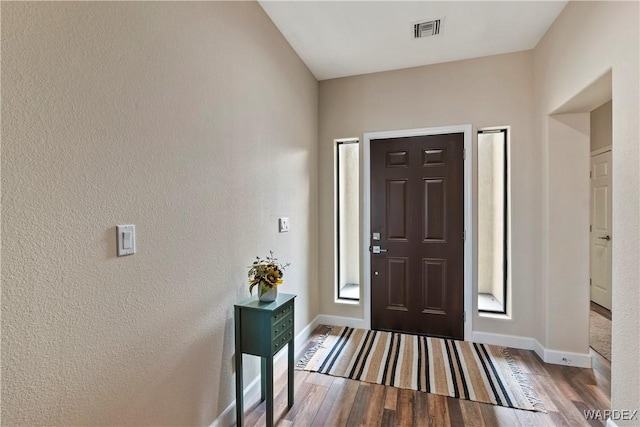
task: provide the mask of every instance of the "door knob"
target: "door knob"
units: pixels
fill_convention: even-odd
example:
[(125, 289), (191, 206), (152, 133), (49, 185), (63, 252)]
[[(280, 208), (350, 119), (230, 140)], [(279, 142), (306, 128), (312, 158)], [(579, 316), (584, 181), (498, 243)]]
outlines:
[(598, 237), (598, 239), (609, 241), (611, 240), (611, 237), (608, 235), (607, 235), (603, 237)]

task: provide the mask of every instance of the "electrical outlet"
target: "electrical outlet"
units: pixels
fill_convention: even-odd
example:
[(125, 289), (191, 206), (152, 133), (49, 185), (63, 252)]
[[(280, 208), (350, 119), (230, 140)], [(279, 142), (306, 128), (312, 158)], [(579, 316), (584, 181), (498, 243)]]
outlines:
[(289, 218), (287, 217), (283, 217), (279, 218), (279, 232), (281, 233), (290, 231), (289, 230)]

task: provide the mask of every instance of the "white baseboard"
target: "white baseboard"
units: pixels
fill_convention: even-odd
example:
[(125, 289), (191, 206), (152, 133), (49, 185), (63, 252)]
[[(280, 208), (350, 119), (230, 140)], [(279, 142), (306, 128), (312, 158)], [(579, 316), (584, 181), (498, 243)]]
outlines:
[[(316, 327), (321, 324), (319, 321), (320, 316), (317, 316), (298, 333), (294, 341), (295, 349), (295, 359), (297, 360), (302, 357), (302, 353), (304, 349), (303, 345), (307, 339), (311, 336), (311, 334)], [(280, 352), (276, 358), (276, 361), (285, 354), (284, 352)]]
[(340, 326), (344, 326), (354, 328), (367, 329), (364, 319), (360, 319), (356, 318), (328, 315), (319, 315), (317, 318), (319, 325)]
[[(230, 405), (221, 413), (219, 417), (214, 420), (210, 427), (225, 427), (230, 426), (236, 423), (235, 402), (235, 398)], [(245, 407), (249, 407), (260, 399), (260, 376), (257, 376), (244, 390), (244, 403)]]
[(535, 339), (535, 346), (534, 350), (545, 363), (549, 363), (567, 366), (572, 366), (582, 368), (592, 368), (592, 358), (590, 354), (586, 353), (577, 353), (564, 351), (552, 350), (544, 347)]
[(485, 344), (495, 345), (520, 349), (530, 350), (534, 350), (534, 339), (528, 337), (524, 337), (491, 333), (481, 332), (473, 332), (470, 341)]
[(536, 338), (534, 341), (534, 351), (544, 362), (545, 353), (545, 349)]
[(479, 332), (473, 332), (471, 341), (520, 349), (533, 350), (545, 363), (549, 363), (567, 366), (573, 366), (583, 368), (592, 368), (592, 359), (590, 354), (586, 353), (580, 353), (552, 350), (544, 348), (535, 338)]
[(559, 365), (574, 366), (578, 368), (591, 368), (591, 355), (587, 353), (574, 353), (567, 351), (548, 350), (548, 348), (544, 350), (544, 357), (541, 358), (547, 363), (552, 363)]
[[(318, 321), (321, 316), (317, 316), (297, 334), (294, 340), (295, 360), (299, 360), (304, 349), (303, 344), (311, 334), (318, 324), (323, 324)], [(231, 403), (209, 427), (225, 427), (233, 425), (236, 421), (236, 409), (235, 400)], [(257, 402), (260, 398), (260, 376), (258, 375), (244, 390), (244, 404), (245, 408), (250, 406)], [(287, 351), (281, 351), (274, 357), (274, 364), (287, 355)]]

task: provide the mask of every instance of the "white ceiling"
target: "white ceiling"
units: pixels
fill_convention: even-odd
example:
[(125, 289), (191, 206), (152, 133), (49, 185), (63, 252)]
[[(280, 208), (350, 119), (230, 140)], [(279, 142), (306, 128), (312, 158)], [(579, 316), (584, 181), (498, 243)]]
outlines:
[[(567, 1), (310, 1), (279, 1), (259, 0), (259, 3), (318, 80), (419, 66), (531, 49), (536, 45), (565, 6)], [(440, 35), (414, 40), (412, 34), (414, 22), (444, 18)]]

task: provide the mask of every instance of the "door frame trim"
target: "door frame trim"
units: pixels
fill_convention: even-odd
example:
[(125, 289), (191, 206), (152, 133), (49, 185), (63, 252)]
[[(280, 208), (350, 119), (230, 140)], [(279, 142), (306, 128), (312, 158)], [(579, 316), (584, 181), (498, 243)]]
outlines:
[(474, 178), (473, 171), (473, 152), (472, 145), (473, 139), (472, 132), (474, 127), (470, 124), (448, 126), (373, 132), (364, 132), (360, 149), (361, 165), (361, 211), (360, 215), (361, 227), (361, 277), (363, 278), (362, 301), (364, 312), (364, 324), (367, 329), (371, 329), (371, 258), (369, 247), (371, 232), (371, 200), (370, 193), (371, 189), (370, 146), (371, 140), (404, 137), (433, 135), (451, 133), (463, 133), (465, 154), (464, 165), (464, 225), (466, 236), (464, 244), (464, 309), (466, 313), (464, 325), (464, 339), (469, 340), (472, 335), (472, 321), (473, 317), (472, 304), (472, 288), (474, 273), (476, 269), (476, 257), (474, 251), (474, 238), (475, 232), (473, 219), (475, 215), (472, 194)]
[(612, 150), (612, 145), (607, 145), (607, 146), (591, 151), (590, 156), (592, 157)]

